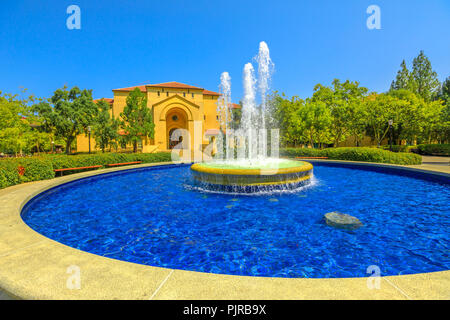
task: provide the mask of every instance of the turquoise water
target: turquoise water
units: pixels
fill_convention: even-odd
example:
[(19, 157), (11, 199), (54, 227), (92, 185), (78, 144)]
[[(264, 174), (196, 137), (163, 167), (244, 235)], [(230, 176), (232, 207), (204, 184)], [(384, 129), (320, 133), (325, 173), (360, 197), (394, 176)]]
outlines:
[[(25, 222), (36, 231), (50, 238), (72, 247), (106, 257), (153, 266), (225, 274), (272, 277), (303, 277), (312, 278), (365, 277), (367, 268), (372, 265), (379, 266), (382, 275), (411, 274), (447, 270), (450, 266), (449, 244), (450, 216), (450, 190), (448, 180), (432, 181), (420, 175), (408, 176), (398, 171), (380, 172), (388, 169), (362, 170), (354, 167), (315, 163), (313, 184), (294, 192), (266, 194), (256, 196), (208, 193), (197, 190), (192, 184), (189, 165), (140, 169), (88, 178), (57, 187), (32, 200), (24, 209), (22, 215)], [(335, 229), (326, 225), (323, 220), (323, 214), (336, 210), (358, 217), (365, 226), (355, 231)]]

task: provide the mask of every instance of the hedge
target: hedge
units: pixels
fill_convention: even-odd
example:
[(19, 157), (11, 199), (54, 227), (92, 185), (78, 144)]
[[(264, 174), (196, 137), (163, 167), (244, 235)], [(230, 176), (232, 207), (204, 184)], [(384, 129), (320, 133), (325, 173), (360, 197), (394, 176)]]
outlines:
[(48, 179), (55, 177), (51, 161), (41, 158), (12, 158), (10, 159), (4, 159), (0, 160), (0, 189), (17, 184), (33, 181)]
[(327, 157), (333, 160), (341, 160), (356, 161), (369, 162), (384, 163), (406, 165), (414, 165), (421, 164), (421, 158), (419, 155), (411, 153), (397, 153), (375, 148), (366, 148), (362, 147), (356, 148), (349, 148), (329, 148), (321, 150), (305, 148), (286, 148), (280, 150), (280, 155), (290, 157)]
[(417, 147), (419, 151), (420, 154), (427, 155), (433, 155), (450, 156), (450, 144), (422, 144)]
[[(55, 177), (55, 169), (83, 167), (98, 165), (104, 166), (108, 164), (129, 162), (140, 161), (144, 163), (166, 162), (171, 161), (171, 153), (165, 152), (160, 153), (144, 154), (126, 154), (112, 153), (85, 155), (44, 155), (40, 157), (20, 158), (12, 158), (0, 159), (0, 189), (14, 185), (26, 182), (49, 179)], [(64, 175), (81, 171), (66, 171)]]
[[(392, 151), (395, 152), (412, 152), (412, 150), (417, 149), (417, 146), (398, 145), (392, 145)], [(390, 145), (385, 145), (380, 147), (382, 148), (382, 149), (390, 151), (391, 148)]]

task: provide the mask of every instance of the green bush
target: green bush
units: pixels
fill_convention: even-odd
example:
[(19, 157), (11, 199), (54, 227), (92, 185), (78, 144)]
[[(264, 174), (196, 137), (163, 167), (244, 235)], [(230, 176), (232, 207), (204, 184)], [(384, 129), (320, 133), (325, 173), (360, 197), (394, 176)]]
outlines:
[(145, 154), (143, 153), (134, 154), (118, 153), (99, 153), (88, 155), (90, 154), (74, 155), (45, 155), (44, 157), (51, 160), (54, 169), (73, 168), (100, 165), (104, 166), (108, 164), (141, 161), (145, 163), (166, 162), (171, 161), (171, 153), (167, 152), (162, 152), (160, 153)]
[(0, 189), (8, 187), (17, 184), (21, 183), (21, 180), (19, 174), (17, 165), (10, 161), (4, 160), (0, 160)]
[(50, 161), (42, 158), (33, 157), (31, 158), (18, 158), (4, 159), (0, 160), (0, 188), (6, 187), (21, 183), (46, 179), (53, 178), (54, 174), (52, 165)]
[[(417, 146), (398, 145), (392, 145), (392, 151), (395, 152), (411, 152), (411, 150), (417, 148)], [(390, 151), (390, 145), (384, 145), (386, 146), (381, 146), (382, 149)]]
[(422, 144), (417, 147), (419, 151), (420, 154), (427, 155), (433, 155), (450, 156), (450, 144)]
[(319, 157), (324, 156), (320, 154), (322, 150), (310, 148), (283, 148), (285, 149), (280, 149), (280, 155), (290, 157), (301, 157), (299, 156), (308, 157)]
[[(130, 162), (141, 161), (142, 163), (171, 162), (171, 153), (167, 152), (160, 152), (162, 153), (144, 154), (102, 153), (77, 155), (44, 155), (40, 157), (20, 158), (12, 158), (0, 159), (0, 189), (14, 185), (26, 182), (49, 179), (55, 177), (55, 169), (84, 167), (100, 165), (105, 166), (109, 164)], [(68, 174), (80, 172), (80, 170), (66, 171), (63, 174)]]
[(412, 165), (421, 164), (421, 157), (418, 155), (410, 153), (397, 153), (375, 148), (367, 148), (362, 147), (358, 148), (330, 148), (321, 150), (304, 148), (288, 148), (280, 150), (280, 154), (283, 156), (294, 157), (327, 157), (333, 160), (339, 160), (356, 161), (369, 162), (384, 163), (406, 165)]

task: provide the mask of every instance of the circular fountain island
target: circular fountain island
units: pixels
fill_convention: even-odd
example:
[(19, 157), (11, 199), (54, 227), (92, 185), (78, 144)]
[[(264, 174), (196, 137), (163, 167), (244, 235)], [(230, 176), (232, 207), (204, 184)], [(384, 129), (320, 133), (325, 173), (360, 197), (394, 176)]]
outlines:
[[(220, 129), (213, 149), (217, 149), (217, 154), (211, 154), (215, 160), (208, 162), (197, 163), (191, 166), (191, 171), (195, 182), (203, 190), (224, 192), (253, 193), (281, 190), (294, 190), (308, 183), (313, 175), (313, 167), (310, 163), (278, 158), (279, 152), (279, 132), (277, 124), (268, 107), (267, 99), (271, 75), (274, 65), (270, 57), (269, 48), (263, 40), (260, 45), (258, 54), (255, 58), (258, 64), (258, 81), (255, 77), (253, 65), (249, 62), (244, 66), (243, 77), (243, 83), (244, 95), (242, 101), (242, 115), (237, 128), (233, 120), (231, 97), (231, 78), (227, 71), (221, 74), (220, 94), (217, 111)], [(256, 83), (261, 97), (260, 103), (256, 103)]]
[(257, 160), (233, 160), (198, 163), (192, 165), (191, 170), (195, 182), (205, 189), (213, 191), (220, 191), (246, 193), (254, 193), (267, 191), (286, 190), (293, 190), (308, 184), (313, 172), (313, 166), (307, 162), (282, 159), (273, 159), (272, 158)]

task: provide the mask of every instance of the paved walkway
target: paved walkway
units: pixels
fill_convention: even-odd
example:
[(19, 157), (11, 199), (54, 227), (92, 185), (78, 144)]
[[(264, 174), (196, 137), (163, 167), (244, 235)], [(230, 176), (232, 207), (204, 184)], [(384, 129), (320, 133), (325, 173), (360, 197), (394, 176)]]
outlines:
[(421, 165), (409, 166), (411, 167), (423, 169), (428, 170), (434, 170), (442, 172), (450, 173), (450, 157), (430, 156), (422, 156), (422, 163)]
[(15, 300), (13, 299), (5, 293), (0, 289), (0, 300)]

